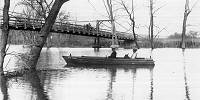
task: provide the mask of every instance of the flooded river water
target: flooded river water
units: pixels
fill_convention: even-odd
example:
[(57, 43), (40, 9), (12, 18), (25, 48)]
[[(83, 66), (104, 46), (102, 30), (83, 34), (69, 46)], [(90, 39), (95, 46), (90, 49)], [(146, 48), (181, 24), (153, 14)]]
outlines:
[[(1, 85), (0, 100), (6, 100), (5, 97), (9, 100), (199, 100), (200, 96), (198, 93), (200, 93), (200, 66), (199, 62), (200, 56), (200, 49), (186, 49), (183, 53), (182, 49), (172, 48), (164, 48), (154, 49), (151, 54), (150, 49), (138, 49), (138, 57), (152, 57), (155, 62), (154, 68), (136, 68), (138, 69), (131, 68), (121, 69), (115, 68), (111, 69), (97, 68), (85, 68), (65, 67), (66, 63), (62, 57), (64, 55), (69, 55), (69, 54), (78, 56), (82, 55), (87, 56), (107, 56), (111, 53), (111, 49), (107, 48), (101, 48), (99, 52), (95, 51), (91, 48), (43, 48), (40, 59), (37, 67), (38, 71), (34, 73), (27, 74), (22, 77), (18, 77), (5, 80), (6, 85)], [(6, 62), (10, 62), (7, 66), (7, 70), (12, 70), (15, 66), (16, 59), (8, 55)], [(122, 56), (129, 53), (131, 56), (132, 50), (130, 49), (117, 49), (117, 56)], [(7, 92), (3, 91), (7, 88)]]

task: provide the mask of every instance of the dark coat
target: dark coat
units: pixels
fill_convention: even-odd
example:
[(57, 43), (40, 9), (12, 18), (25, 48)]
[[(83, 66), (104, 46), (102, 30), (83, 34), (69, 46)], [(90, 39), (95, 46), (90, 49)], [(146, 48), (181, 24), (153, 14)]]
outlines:
[(117, 53), (115, 52), (117, 51), (113, 51), (109, 57), (110, 58), (116, 58)]

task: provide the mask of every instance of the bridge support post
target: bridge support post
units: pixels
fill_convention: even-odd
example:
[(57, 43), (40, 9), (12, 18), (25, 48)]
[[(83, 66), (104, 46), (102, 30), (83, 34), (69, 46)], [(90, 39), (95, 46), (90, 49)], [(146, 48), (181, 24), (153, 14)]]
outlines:
[(94, 43), (93, 48), (101, 48), (100, 41), (100, 37), (96, 37), (94, 40)]
[(94, 49), (97, 48), (97, 49), (101, 48), (100, 42), (99, 31), (99, 27), (102, 22), (103, 21), (97, 20), (96, 25), (96, 29), (97, 37), (95, 38), (93, 47)]

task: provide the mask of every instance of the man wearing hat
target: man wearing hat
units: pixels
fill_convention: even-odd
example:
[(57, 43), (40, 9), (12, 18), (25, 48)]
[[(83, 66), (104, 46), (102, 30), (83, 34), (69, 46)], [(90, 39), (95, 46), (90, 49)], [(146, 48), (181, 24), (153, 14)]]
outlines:
[(112, 52), (110, 56), (107, 58), (116, 58), (117, 53), (116, 52), (115, 48), (112, 48)]

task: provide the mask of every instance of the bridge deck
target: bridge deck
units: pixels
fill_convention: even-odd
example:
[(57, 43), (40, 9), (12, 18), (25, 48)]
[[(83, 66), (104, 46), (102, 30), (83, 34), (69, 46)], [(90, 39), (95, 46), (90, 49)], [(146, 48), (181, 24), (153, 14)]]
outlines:
[[(55, 23), (52, 28), (51, 31), (52, 32), (66, 34), (80, 35), (87, 36), (99, 37), (108, 38), (112, 38), (112, 35), (110, 31), (108, 30), (103, 29), (99, 29), (99, 31), (98, 32), (96, 28), (86, 25), (80, 25), (68, 23), (59, 22), (55, 22)], [(44, 20), (33, 19), (29, 19), (20, 17), (10, 17), (9, 23), (9, 27), (10, 29), (19, 30), (25, 30), (36, 31), (40, 31), (42, 27), (44, 24)], [(128, 33), (121, 32), (117, 32), (117, 38), (120, 40), (132, 40), (134, 39), (132, 34)], [(1, 26), (2, 24), (2, 19), (1, 21)]]

